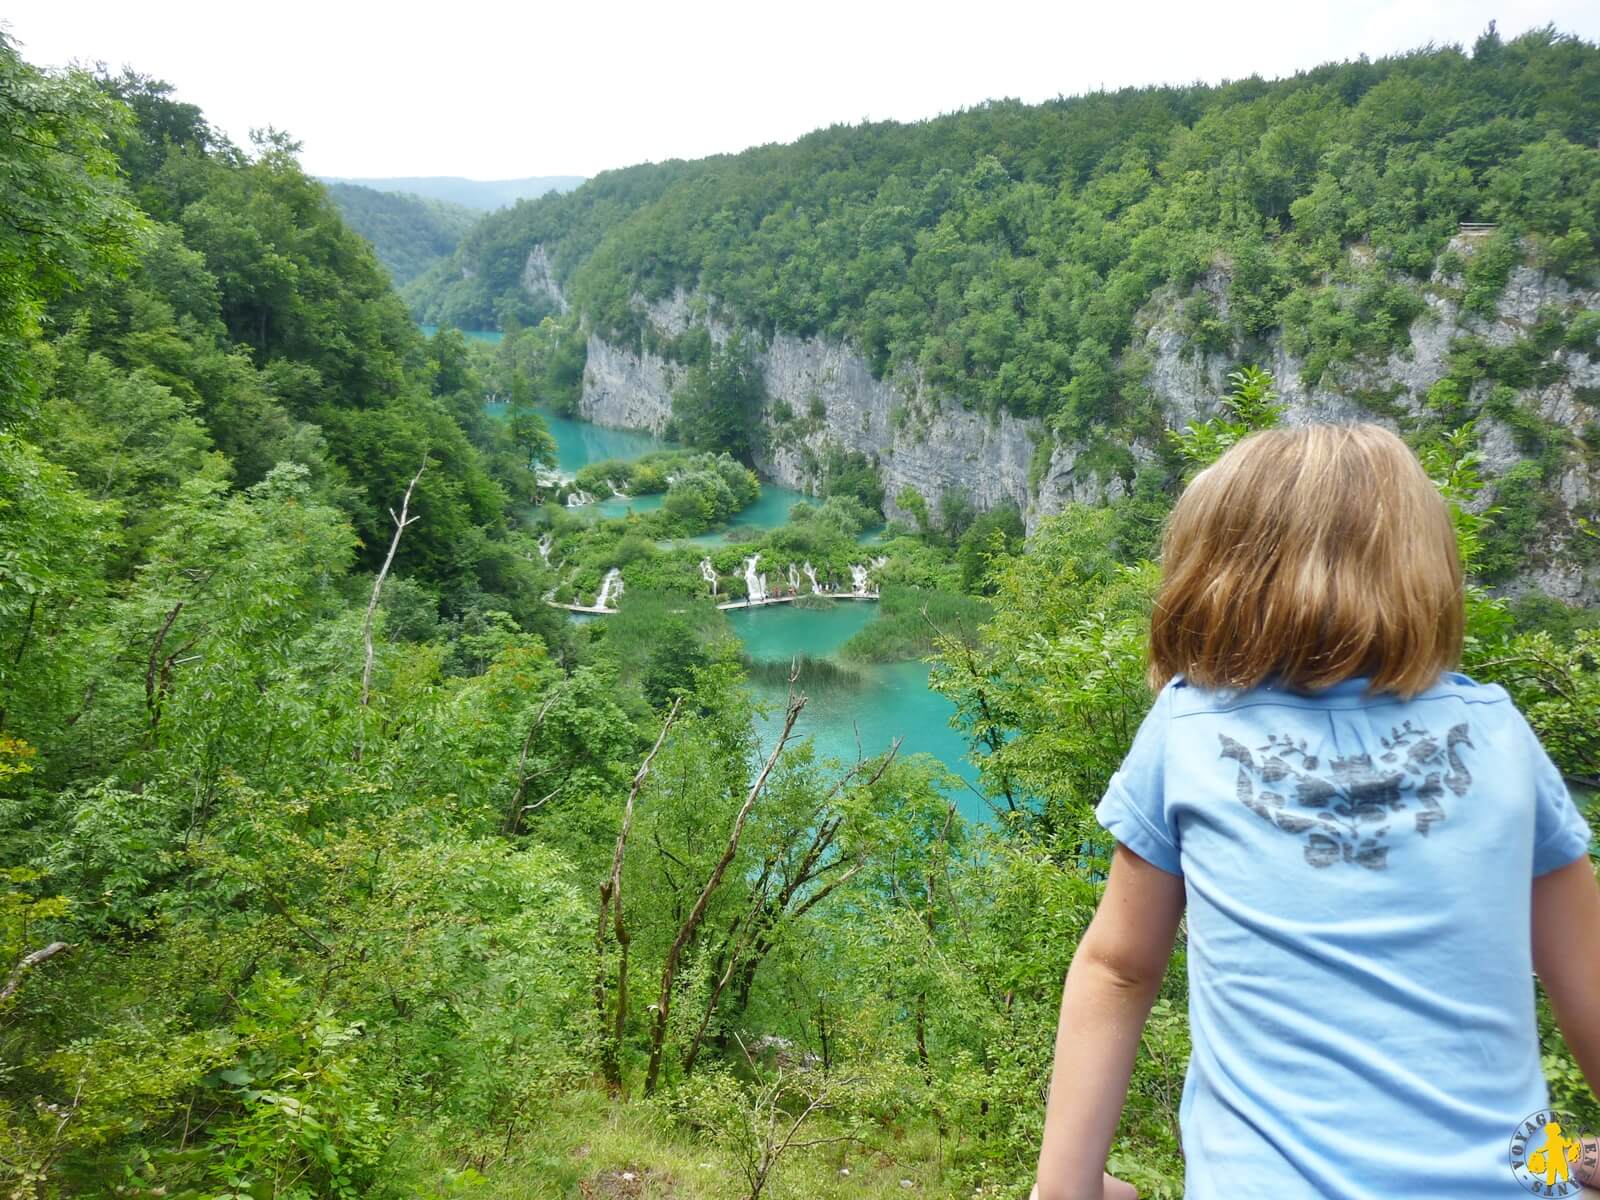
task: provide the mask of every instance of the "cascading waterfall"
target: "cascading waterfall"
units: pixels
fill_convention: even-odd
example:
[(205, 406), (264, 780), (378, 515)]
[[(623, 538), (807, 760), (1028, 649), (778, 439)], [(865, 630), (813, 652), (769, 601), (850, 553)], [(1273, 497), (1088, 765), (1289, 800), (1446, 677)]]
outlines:
[(819, 585), (814, 568), (808, 561), (803, 564), (802, 571), (810, 583), (812, 593), (816, 595), (822, 594), (822, 590)]
[(578, 489), (569, 494), (565, 502), (567, 507), (574, 508), (586, 506), (595, 502), (595, 497), (588, 492)]
[(541, 559), (547, 564), (549, 563), (551, 551), (553, 546), (553, 534), (546, 532), (539, 539), (537, 547)]
[(605, 609), (609, 607), (608, 602), (623, 593), (623, 585), (619, 568), (613, 567), (604, 576), (595, 605), (596, 609)]
[(800, 588), (800, 582), (798, 570), (792, 562), (787, 565), (786, 572), (787, 580), (791, 594), (798, 595)]
[(758, 575), (755, 569), (760, 557), (759, 553), (751, 556), (744, 561), (744, 578), (746, 583), (749, 603), (764, 603), (768, 598), (766, 578), (764, 574)]
[(709, 558), (703, 558), (699, 565), (702, 578), (706, 580), (710, 586), (711, 595), (714, 599), (718, 593), (718, 576)]
[(860, 564), (853, 564), (849, 567), (852, 579), (852, 593), (859, 596), (864, 596), (870, 594), (868, 590), (869, 586), (868, 568)]

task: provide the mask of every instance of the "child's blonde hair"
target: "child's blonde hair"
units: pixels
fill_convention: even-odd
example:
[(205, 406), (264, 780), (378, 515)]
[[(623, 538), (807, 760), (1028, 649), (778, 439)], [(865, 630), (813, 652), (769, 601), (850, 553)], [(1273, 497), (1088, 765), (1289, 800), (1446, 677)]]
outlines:
[(1203, 688), (1249, 689), (1268, 680), (1297, 690), (1315, 690), (1352, 677), (1369, 676), (1372, 690), (1415, 696), (1460, 662), (1464, 620), (1462, 572), (1448, 508), (1413, 453), (1397, 436), (1377, 425), (1308, 425), (1264, 431), (1242, 440), (1188, 486), (1172, 513), (1163, 541), (1163, 580), (1152, 615), (1149, 676), (1157, 688), (1179, 673)]

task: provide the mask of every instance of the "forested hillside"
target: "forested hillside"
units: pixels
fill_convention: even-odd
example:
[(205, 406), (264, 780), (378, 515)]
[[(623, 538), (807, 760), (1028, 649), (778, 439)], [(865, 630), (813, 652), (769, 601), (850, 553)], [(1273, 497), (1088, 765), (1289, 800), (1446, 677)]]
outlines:
[[(1575, 595), (1595, 596), (1595, 559), (1575, 533), (1600, 497), (1600, 353), (1594, 309), (1600, 293), (1600, 49), (1548, 30), (1505, 41), (1489, 30), (1468, 53), (1449, 47), (1319, 68), (1287, 79), (1105, 92), (1033, 106), (1000, 101), (918, 124), (842, 126), (735, 155), (609, 171), (574, 192), (493, 215), (411, 293), (423, 318), (475, 328), (555, 314), (557, 286), (623, 387), (653, 360), (690, 365), (709, 343), (684, 329), (748, 328), (762, 339), (843, 345), (892, 386), (902, 421), (935, 401), (1026, 420), (1036, 459), (1008, 501), (1051, 511), (1065, 496), (1135, 490), (1166, 428), (1181, 425), (1234, 365), (1271, 361), (1298, 415), (1364, 412), (1414, 433), (1479, 421), (1497, 502), (1513, 512), (1523, 541), (1497, 543), (1491, 575), (1509, 582), (1532, 549), (1542, 587), (1566, 578)], [(861, 438), (842, 421), (805, 441), (819, 455), (830, 438), (889, 460), (909, 439)], [(964, 484), (979, 492), (1000, 465), (984, 457)], [(766, 434), (777, 442), (795, 433), (769, 412)], [(618, 404), (611, 420), (648, 406)], [(1489, 227), (1461, 235), (1462, 221)]]
[[(823, 460), (821, 492), (769, 530), (721, 529), (763, 485), (734, 458), (691, 446), (556, 478), (547, 416), (582, 399), (586, 334), (575, 311), (479, 348), (450, 329), (424, 339), (376, 258), (278, 132), (236, 147), (160, 80), (34, 69), (0, 41), (0, 977), (0, 1185), (10, 1196), (303, 1200), (418, 1197), (937, 1200), (1028, 1195), (1062, 977), (1101, 891), (1110, 846), (1091, 816), (1146, 709), (1145, 649), (1156, 540), (1171, 488), (1246, 433), (1284, 417), (1265, 371), (1242, 368), (1182, 433), (1162, 437), (1152, 485), (1024, 524), (1022, 511), (906, 496), (907, 522), (869, 533), (886, 495), (874, 463), (842, 453)], [(479, 225), (452, 269), (477, 262), (478, 283), (440, 299), (466, 315), (541, 316), (521, 279), (533, 240), (548, 246), (575, 302), (613, 338), (643, 337), (631, 298), (697, 285), (764, 330), (799, 301), (814, 328), (860, 339), (885, 364), (931, 352), (952, 385), (987, 399), (980, 324), (1015, 342), (1005, 361), (1049, 384), (1043, 409), (1068, 422), (1092, 393), (1075, 350), (1044, 365), (1029, 329), (1070, 329), (1113, 356), (1122, 306), (1159, 277), (1179, 195), (1195, 206), (1185, 243), (1254, 259), (1281, 287), (1270, 313), (1316, 290), (1311, 217), (1299, 202), (1270, 229), (1253, 193), (1210, 194), (1256, 155), (1181, 158), (1202, 125), (1246, 145), (1303, 103), (1307, 130), (1343, 129), (1318, 160), (1348, 179), (1397, 278), (1441, 244), (1460, 211), (1399, 203), (1437, 178), (1518, 227), (1551, 272), (1592, 268), (1594, 49), (1538, 38), (1328, 71), (1320, 81), (1106, 97), (1028, 110), (1001, 105), (924, 126), (840, 130), (738, 158), (622, 171)], [(884, 591), (848, 648), (853, 659), (933, 657), (972, 771), (893, 748), (830, 760), (796, 732), (826, 689), (851, 687), (847, 664), (751, 662), (716, 603), (736, 566), (847, 573), (869, 552)], [(1498, 600), (1473, 586), (1468, 669), (1505, 684), (1576, 788), (1600, 783), (1600, 620), (1544, 597)], [(1176, 1116), (1188, 1043), (1181, 944), (1146, 1031), (1110, 1166), (1157, 1199), (1182, 1191)], [(683, 369), (679, 422), (697, 443), (737, 442), (762, 388), (752, 347), (702, 326), (667, 351)], [(1452, 510), (1476, 582), (1509, 514), (1487, 511), (1472, 427), (1464, 418), (1411, 431)], [(1541, 1003), (1540, 1043), (1555, 1102), (1594, 1124), (1600, 1112)], [(657, 510), (608, 517), (551, 502), (602, 487), (661, 500)], [(580, 623), (554, 608), (609, 576), (628, 585), (619, 607)], [(1468, 138), (1429, 126), (1453, 95), (1505, 110)], [(1125, 363), (1105, 372), (1109, 414), (1135, 411)], [(1362, 108), (1387, 88), (1425, 137)], [(789, 699), (764, 712), (749, 684), (763, 674)], [(1023, 135), (1049, 120), (1079, 132), (1038, 145)], [(838, 591), (812, 590), (809, 615), (836, 612)], [(899, 294), (926, 328), (890, 322)], [(1581, 354), (1594, 323), (1561, 332)]]
[[(1382, 347), (1420, 312), (1419, 282), (1429, 276), (1460, 221), (1494, 222), (1529, 238), (1537, 263), (1578, 282), (1600, 264), (1600, 49), (1550, 32), (1506, 43), (1487, 33), (1469, 55), (1447, 47), (1374, 62), (1335, 64), (1285, 80), (1119, 91), (1030, 106), (1002, 101), (924, 123), (837, 127), (737, 155), (609, 171), (578, 190), (499, 213), (462, 245), (458, 261), (475, 274), (442, 284), (424, 311), (458, 323), (489, 324), (514, 297), (527, 252), (542, 243), (572, 298), (607, 335), (627, 340), (641, 331), (634, 299), (667, 299), (677, 287), (702, 290), (730, 315), (759, 329), (826, 334), (855, 341), (879, 370), (913, 361), (932, 382), (974, 402), (1079, 428), (1131, 417), (1116, 357), (1132, 338), (1134, 316), (1160, 284), (1192, 285), (1219, 260), (1228, 264), (1234, 327), (1205, 335), (1258, 334), (1285, 323), (1329, 351), (1322, 364)], [(1493, 289), (1505, 255), (1474, 273), (1479, 289)], [(1352, 242), (1369, 251), (1352, 261)]]
[(386, 192), (354, 184), (333, 182), (325, 186), (347, 226), (368, 240), (396, 286), (403, 286), (454, 251), (464, 233), (480, 218), (482, 213), (455, 203), (401, 192)]

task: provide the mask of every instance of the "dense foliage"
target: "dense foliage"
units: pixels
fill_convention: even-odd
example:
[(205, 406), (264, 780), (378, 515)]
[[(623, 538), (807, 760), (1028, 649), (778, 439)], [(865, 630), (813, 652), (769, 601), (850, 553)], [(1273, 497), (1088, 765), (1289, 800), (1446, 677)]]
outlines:
[(1105, 92), (1032, 106), (1002, 101), (915, 125), (881, 123), (821, 130), (787, 146), (604, 173), (572, 194), (523, 205), (485, 221), (420, 293), (426, 315), (471, 326), (532, 302), (519, 289), (521, 265), (534, 244), (546, 247), (572, 301), (608, 336), (637, 343), (646, 333), (636, 303), (698, 290), (749, 327), (850, 339), (880, 371), (906, 367), (971, 402), (1049, 419), (1071, 433), (1143, 422), (1139, 364), (1121, 362), (1141, 306), (1165, 283), (1185, 289), (1218, 263), (1229, 276), (1225, 319), (1198, 297), (1190, 323), (1219, 346), (1284, 326), (1310, 351), (1307, 370), (1393, 345), (1422, 307), (1417, 284), (1432, 273), (1460, 220), (1502, 222), (1501, 243), (1471, 270), (1469, 303), (1493, 302), (1523, 233), (1542, 267), (1577, 280), (1600, 264), (1600, 50), (1546, 30), (1504, 42), (1490, 31), (1467, 55), (1452, 47), (1319, 68), (1288, 79)]
[(405, 285), (454, 251), (462, 236), (483, 214), (455, 203), (404, 193), (384, 191), (349, 183), (329, 183), (326, 188), (346, 225), (371, 243), (376, 254), (396, 285)]
[[(713, 330), (746, 330), (742, 353), (779, 332), (844, 342), (912, 394), (1041, 420), (1034, 481), (1057, 441), (1073, 445), (1079, 473), (1120, 489), (1173, 490), (1171, 477), (1139, 478), (1167, 424), (1172, 352), (1222, 369), (1284, 353), (1321, 408), (1364, 411), (1409, 431), (1436, 436), (1478, 419), (1494, 454), (1490, 496), (1507, 514), (1483, 563), (1484, 579), (1504, 586), (1533, 569), (1586, 572), (1588, 596), (1600, 552), (1575, 530), (1599, 517), (1591, 482), (1600, 459), (1600, 408), (1587, 379), (1600, 347), (1585, 308), (1600, 275), (1600, 49), (1546, 28), (1506, 42), (1491, 27), (1468, 52), (1452, 46), (1322, 67), (1287, 78), (1089, 94), (1032, 106), (1000, 101), (920, 123), (843, 125), (742, 153), (605, 172), (574, 192), (492, 215), (410, 293), (423, 318), (468, 326), (541, 319), (559, 306), (613, 344), (662, 355), (688, 372), (674, 396), (687, 439), (706, 448), (792, 450), (812, 478), (825, 470), (822, 413), (791, 411), (794, 397), (760, 409), (760, 374), (730, 372)], [(1489, 326), (1515, 269), (1526, 263), (1546, 272), (1549, 311)], [(1413, 334), (1456, 312), (1443, 379), (1406, 375)], [(528, 288), (523, 267), (537, 248), (552, 277)], [(943, 496), (921, 497), (927, 523), (939, 526)], [(1458, 233), (1459, 222), (1487, 223), (1490, 232)]]

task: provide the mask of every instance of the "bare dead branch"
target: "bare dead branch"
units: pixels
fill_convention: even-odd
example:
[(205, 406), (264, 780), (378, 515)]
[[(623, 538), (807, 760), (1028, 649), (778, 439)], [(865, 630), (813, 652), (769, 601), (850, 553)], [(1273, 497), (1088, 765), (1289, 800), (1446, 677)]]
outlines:
[(713, 895), (720, 885), (726, 871), (736, 854), (746, 821), (778, 760), (793, 735), (794, 726), (807, 701), (805, 695), (795, 695), (793, 688), (798, 676), (798, 662), (790, 673), (790, 696), (781, 733), (735, 818), (726, 845), (689, 914), (681, 925), (669, 951), (663, 967), (660, 992), (654, 1016), (651, 1051), (645, 1086), (646, 1095), (653, 1094), (659, 1075), (670, 1008), (672, 986), (678, 962), (683, 950), (698, 928)]
[[(601, 1045), (602, 1071), (609, 1085), (615, 1088), (621, 1085), (620, 1048), (626, 1017), (628, 948), (631, 937), (626, 928), (623, 917), (621, 879), (627, 841), (631, 828), (636, 800), (652, 765), (680, 711), (683, 699), (680, 695), (673, 702), (656, 741), (641, 763), (631, 783), (608, 877), (601, 883), (595, 942), (596, 954), (594, 996), (600, 1028), (612, 1027), (612, 1037)], [(619, 948), (618, 979), (614, 1019), (608, 1021), (605, 981), (605, 947), (608, 916), (612, 917)]]
[[(405, 490), (400, 514), (396, 515), (391, 507), (389, 511), (395, 525), (395, 531), (387, 555), (375, 581), (364, 622), (363, 633), (365, 649), (365, 661), (362, 679), (361, 706), (368, 707), (370, 695), (370, 679), (374, 662), (373, 619), (385, 579), (395, 557), (402, 533), (407, 526), (420, 518), (409, 517), (409, 504), (415, 487), (427, 466), (427, 454), (425, 450), (422, 463)], [(360, 748), (358, 744), (356, 759), (360, 760)]]
[(165, 638), (184, 607), (184, 603), (180, 599), (168, 613), (151, 646), (145, 680), (146, 705), (150, 716), (149, 730), (153, 733), (160, 718), (160, 703), (159, 682), (162, 662), (161, 651)]
[(556, 701), (562, 696), (564, 689), (556, 687), (548, 696), (531, 723), (521, 746), (517, 770), (518, 782), (506, 817), (505, 832), (513, 835), (517, 833), (523, 814), (541, 806), (554, 796), (553, 792), (531, 805), (523, 806), (521, 802), (529, 779), (526, 770), (527, 758), (533, 739)]
[(45, 962), (71, 949), (68, 943), (58, 941), (50, 944), (23, 957), (11, 973), (6, 985), (0, 989), (0, 1004), (4, 1002), (17, 992), (28, 973)]
[(731, 949), (725, 970), (717, 981), (707, 1001), (704, 1013), (683, 1059), (683, 1071), (686, 1076), (692, 1074), (705, 1034), (714, 1015), (721, 995), (732, 978), (751, 931), (756, 926), (756, 918), (766, 901), (768, 877), (764, 877), (748, 918), (743, 920), (743, 928), (738, 941)]

